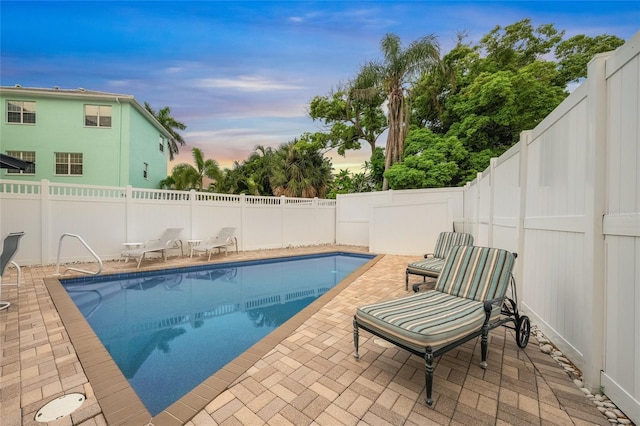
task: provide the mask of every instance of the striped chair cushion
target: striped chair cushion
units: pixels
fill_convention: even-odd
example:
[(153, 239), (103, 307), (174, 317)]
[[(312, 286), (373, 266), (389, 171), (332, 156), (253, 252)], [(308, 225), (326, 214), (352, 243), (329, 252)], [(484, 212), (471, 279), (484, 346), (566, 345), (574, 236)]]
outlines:
[[(358, 322), (395, 342), (399, 342), (412, 349), (423, 353), (427, 345), (435, 350), (464, 337), (481, 328), (485, 320), (485, 314), (482, 302), (454, 296), (434, 290), (407, 296), (402, 298), (359, 307), (356, 311), (356, 317)], [(495, 310), (491, 316), (495, 317), (499, 315), (499, 310)]]
[(473, 236), (469, 234), (465, 233), (449, 232), (440, 233), (435, 246), (434, 251), (434, 257), (444, 259), (447, 257), (452, 247), (458, 245), (473, 245)]
[(436, 282), (435, 290), (452, 295), (478, 301), (482, 301), (504, 296), (508, 286), (514, 262), (514, 258), (512, 254), (504, 250), (491, 248), (470, 246), (454, 246)]
[(411, 273), (421, 275), (429, 275), (435, 277), (439, 275), (445, 263), (445, 259), (430, 257), (419, 261), (410, 263), (407, 268), (408, 272)]

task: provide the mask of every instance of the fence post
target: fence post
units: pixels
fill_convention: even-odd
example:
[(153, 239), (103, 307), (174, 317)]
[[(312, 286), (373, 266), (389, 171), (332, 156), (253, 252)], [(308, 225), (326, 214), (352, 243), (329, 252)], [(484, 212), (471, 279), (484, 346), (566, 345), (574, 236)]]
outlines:
[(196, 238), (193, 231), (194, 217), (196, 209), (196, 203), (197, 195), (195, 190), (191, 189), (189, 193), (190, 208), (189, 221), (189, 238)]
[(519, 182), (519, 206), (517, 228), (517, 237), (518, 257), (516, 263), (516, 285), (517, 293), (521, 298), (524, 294), (523, 290), (524, 264), (526, 262), (525, 249), (525, 227), (524, 227), (527, 208), (526, 205), (527, 198), (528, 148), (532, 138), (532, 131), (528, 130), (520, 133)]
[(481, 187), (482, 173), (478, 172), (476, 176), (476, 185), (477, 189), (476, 192), (476, 206), (474, 214), (475, 228), (475, 232), (474, 239), (478, 245), (485, 245), (479, 241), (480, 229), (480, 224), (481, 226), (480, 220), (481, 200), (482, 196)]
[(312, 201), (312, 205), (314, 214), (314, 240), (315, 244), (319, 244), (320, 239), (319, 236), (319, 230), (320, 228), (318, 220), (319, 215), (318, 208), (319, 210), (318, 203), (318, 197), (314, 197)]
[(244, 241), (246, 233), (246, 226), (245, 228), (246, 221), (245, 214), (246, 214), (245, 210), (246, 206), (246, 194), (242, 193), (244, 194), (240, 194), (240, 234), (238, 240), (240, 245), (239, 250), (244, 250)]
[(280, 234), (281, 236), (281, 248), (285, 248), (285, 225), (286, 227), (285, 220), (286, 198), (284, 195), (281, 195), (279, 200), (280, 204), (281, 224)]
[(133, 187), (130, 185), (126, 185), (126, 196), (125, 219), (126, 223), (125, 224), (125, 237), (127, 242), (133, 241), (133, 237), (130, 233), (133, 228), (134, 230), (133, 221), (133, 215), (134, 217), (133, 206), (134, 201), (133, 198)]
[(488, 246), (493, 248), (493, 229), (495, 206), (495, 170), (497, 166), (497, 158), (493, 156), (490, 160), (489, 173), (489, 204), (488, 231)]
[(593, 391), (599, 390), (601, 382), (600, 372), (604, 367), (605, 323), (605, 253), (603, 227), (603, 221), (606, 205), (606, 150), (608, 106), (606, 74), (606, 60), (610, 53), (596, 55), (588, 64), (588, 77), (586, 82), (588, 91), (587, 104), (587, 134), (585, 147), (587, 163), (585, 169), (585, 260), (587, 285), (586, 303), (584, 314), (587, 348), (585, 355), (586, 371), (582, 371), (585, 386)]
[(43, 178), (41, 181), (40, 195), (41, 211), (41, 237), (40, 264), (46, 265), (50, 263), (51, 256), (50, 249), (51, 245), (50, 236), (51, 211), (50, 200), (50, 193), (49, 180)]
[(463, 232), (466, 233), (470, 233), (469, 224), (470, 220), (467, 216), (466, 206), (467, 194), (470, 189), (470, 182), (468, 182), (464, 185), (463, 196)]

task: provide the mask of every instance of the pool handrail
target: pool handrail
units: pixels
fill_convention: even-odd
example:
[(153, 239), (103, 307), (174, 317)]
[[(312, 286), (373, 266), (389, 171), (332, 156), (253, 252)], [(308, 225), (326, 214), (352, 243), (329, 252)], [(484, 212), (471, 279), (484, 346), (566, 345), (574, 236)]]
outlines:
[(98, 275), (102, 270), (103, 264), (101, 259), (95, 252), (79, 235), (75, 234), (67, 233), (63, 233), (59, 239), (57, 259), (55, 272), (53, 276), (59, 276), (61, 275), (59, 271), (60, 263), (60, 257), (63, 238), (68, 236), (73, 237), (79, 240), (98, 262), (99, 266), (97, 271), (89, 271), (78, 268), (72, 267), (67, 267), (64, 272), (70, 271), (70, 270), (79, 272), (91, 275)]

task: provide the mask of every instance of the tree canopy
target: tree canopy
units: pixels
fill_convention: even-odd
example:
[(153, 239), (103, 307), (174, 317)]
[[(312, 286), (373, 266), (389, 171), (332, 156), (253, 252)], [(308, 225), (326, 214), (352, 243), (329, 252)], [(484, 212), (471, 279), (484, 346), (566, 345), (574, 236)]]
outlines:
[[(499, 156), (517, 142), (522, 131), (532, 129), (567, 97), (572, 83), (579, 82), (586, 77), (588, 63), (596, 54), (613, 50), (625, 42), (620, 38), (605, 34), (594, 37), (579, 35), (564, 40), (564, 33), (550, 24), (534, 25), (529, 18), (508, 25), (495, 27), (475, 43), (468, 42), (465, 32), (458, 33), (456, 45), (441, 58), (437, 38), (432, 35), (421, 37), (404, 47), (396, 34), (385, 34), (380, 43), (381, 59), (366, 62), (351, 81), (326, 95), (313, 97), (309, 104), (309, 117), (323, 125), (320, 131), (305, 134), (276, 148), (260, 146), (244, 161), (236, 161), (231, 169), (221, 171), (207, 165), (207, 161), (194, 157), (196, 167), (177, 165), (165, 184), (177, 189), (202, 188), (203, 176), (213, 177), (215, 183), (209, 189), (221, 192), (302, 197), (334, 197), (338, 194), (386, 189), (404, 189), (463, 185), (489, 166), (490, 158)], [(324, 154), (334, 148), (340, 156), (351, 150), (360, 149), (364, 141), (371, 147), (371, 156), (360, 172), (339, 171), (334, 178), (331, 173), (331, 162)], [(170, 109), (166, 107), (156, 114), (145, 102), (145, 106), (168, 131), (187, 127), (170, 117)], [(384, 150), (375, 143), (385, 130), (388, 134)], [(177, 143), (185, 143), (176, 132), (170, 154), (177, 153)]]

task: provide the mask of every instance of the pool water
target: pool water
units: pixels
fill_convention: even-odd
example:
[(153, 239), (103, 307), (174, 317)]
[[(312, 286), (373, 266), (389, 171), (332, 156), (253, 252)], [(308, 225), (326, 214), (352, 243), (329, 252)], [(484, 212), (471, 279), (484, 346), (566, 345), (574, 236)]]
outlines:
[(346, 253), (332, 253), (320, 255), (210, 265), (162, 271), (69, 279), (61, 282), (151, 414), (155, 416), (334, 286), (356, 269), (370, 260), (374, 256)]

